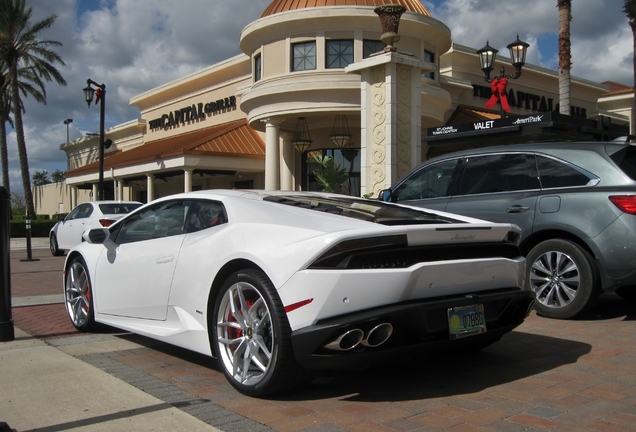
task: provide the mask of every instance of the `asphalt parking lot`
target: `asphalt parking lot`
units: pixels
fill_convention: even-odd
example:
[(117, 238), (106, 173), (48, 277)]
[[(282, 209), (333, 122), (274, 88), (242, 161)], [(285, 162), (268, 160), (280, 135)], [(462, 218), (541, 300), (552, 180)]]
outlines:
[(311, 382), (296, 392), (269, 400), (249, 398), (235, 391), (212, 360), (194, 353), (109, 328), (95, 334), (78, 333), (67, 319), (62, 302), (62, 266), (64, 257), (52, 257), (47, 249), (35, 249), (32, 256), (39, 261), (23, 261), (27, 252), (17, 247), (11, 252), (12, 310), (15, 327), (44, 341), (51, 346), (136, 387), (223, 431), (243, 430), (266, 431), (503, 431), (636, 431), (636, 305), (628, 303), (614, 295), (604, 295), (595, 309), (585, 317), (572, 321), (549, 320), (532, 313), (525, 323), (494, 345), (477, 353), (399, 358), (381, 368), (339, 373), (321, 373)]

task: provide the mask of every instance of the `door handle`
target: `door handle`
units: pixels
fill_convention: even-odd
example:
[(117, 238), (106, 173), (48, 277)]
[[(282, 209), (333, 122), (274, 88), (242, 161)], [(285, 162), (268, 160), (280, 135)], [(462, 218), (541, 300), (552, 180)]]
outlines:
[(528, 209), (529, 211), (529, 207), (525, 206), (514, 205), (514, 206), (507, 208), (506, 211), (508, 213), (522, 213), (527, 211)]
[(162, 256), (157, 258), (156, 260), (156, 264), (164, 264), (169, 263), (173, 261), (174, 257), (173, 255), (168, 255), (170, 256)]

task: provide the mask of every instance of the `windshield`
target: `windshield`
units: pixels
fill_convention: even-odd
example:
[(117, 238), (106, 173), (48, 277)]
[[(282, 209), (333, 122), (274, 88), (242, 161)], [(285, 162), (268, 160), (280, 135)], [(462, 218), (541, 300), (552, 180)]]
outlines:
[(424, 224), (457, 223), (462, 221), (427, 212), (425, 210), (402, 207), (388, 203), (355, 198), (336, 198), (332, 197), (284, 195), (285, 196), (270, 196), (263, 199), (267, 201), (334, 214), (386, 225)]

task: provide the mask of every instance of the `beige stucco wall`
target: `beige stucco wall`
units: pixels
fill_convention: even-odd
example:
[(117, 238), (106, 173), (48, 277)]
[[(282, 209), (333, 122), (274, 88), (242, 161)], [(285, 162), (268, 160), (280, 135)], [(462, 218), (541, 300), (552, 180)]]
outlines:
[[(41, 186), (37, 186), (33, 188), (33, 194), (35, 210), (36, 214), (46, 214), (52, 217), (57, 214), (70, 212), (72, 210), (71, 199), (71, 193), (72, 187), (63, 182), (59, 183), (53, 183)], [(85, 190), (77, 190), (77, 205), (92, 200), (91, 191)]]

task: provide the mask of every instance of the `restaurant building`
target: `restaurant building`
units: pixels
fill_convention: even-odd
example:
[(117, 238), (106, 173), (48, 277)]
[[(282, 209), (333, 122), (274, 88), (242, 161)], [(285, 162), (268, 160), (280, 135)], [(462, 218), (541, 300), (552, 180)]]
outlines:
[[(448, 26), (433, 17), (418, 0), (274, 0), (257, 20), (244, 27), (239, 41), (242, 54), (130, 98), (130, 104), (139, 109), (139, 118), (106, 130), (105, 137), (114, 143), (104, 152), (104, 198), (109, 199), (130, 199), (144, 202), (179, 192), (217, 188), (303, 190), (321, 190), (313, 173), (318, 167), (312, 160), (316, 155), (331, 156), (349, 173), (343, 191), (353, 195), (373, 195), (427, 158), (466, 146), (539, 139), (541, 135), (555, 139), (601, 139), (602, 128), (623, 131), (630, 121), (633, 89), (612, 82), (612, 86), (573, 77), (572, 82), (572, 115), (564, 134), (558, 115), (558, 74), (554, 71), (526, 63), (521, 79), (510, 81), (507, 90), (511, 111), (506, 114), (510, 135), (497, 130), (497, 123), (502, 121), (498, 105), (490, 110), (483, 107), (492, 96), (490, 85), (484, 79), (475, 48), (454, 44)], [(36, 213), (66, 213), (77, 204), (97, 197), (99, 137), (87, 136), (60, 146), (69, 159), (65, 183), (35, 189)], [(399, 37), (387, 40), (378, 6), (401, 5), (405, 10), (399, 18)], [(510, 65), (510, 59), (499, 55), (495, 69)], [(532, 123), (542, 124), (531, 133), (522, 132)]]

